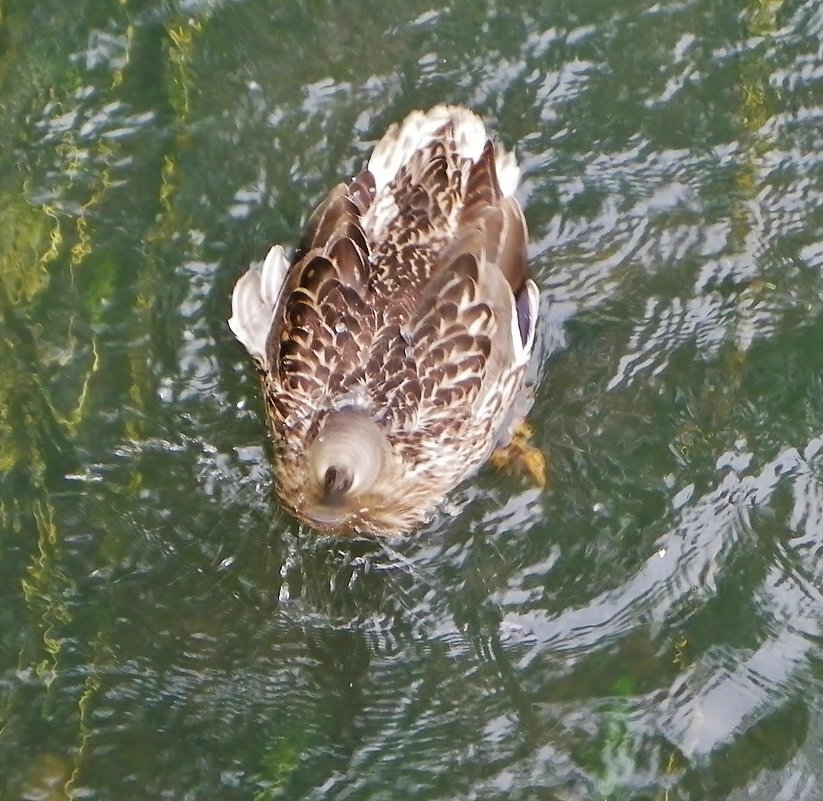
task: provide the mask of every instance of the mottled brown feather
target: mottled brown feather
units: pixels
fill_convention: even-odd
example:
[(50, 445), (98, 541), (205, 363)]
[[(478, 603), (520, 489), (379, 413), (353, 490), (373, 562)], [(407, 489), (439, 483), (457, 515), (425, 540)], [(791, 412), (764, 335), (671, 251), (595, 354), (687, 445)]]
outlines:
[(356, 205), (361, 216), (367, 211), (374, 199), (375, 195), (375, 182), (372, 174), (367, 168), (353, 178), (347, 190), (348, 195)]

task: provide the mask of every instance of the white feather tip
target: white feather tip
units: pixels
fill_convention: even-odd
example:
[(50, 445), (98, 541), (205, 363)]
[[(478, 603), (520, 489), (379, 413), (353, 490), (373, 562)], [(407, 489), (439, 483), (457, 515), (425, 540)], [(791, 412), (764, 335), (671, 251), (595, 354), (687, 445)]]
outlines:
[[(443, 126), (450, 123), (453, 128), (458, 152), (462, 157), (476, 161), (481, 155), (489, 136), (481, 119), (470, 110), (459, 106), (438, 105), (425, 112), (413, 111), (399, 124), (392, 125), (375, 147), (369, 161), (368, 168), (373, 175), (378, 192), (392, 181), (401, 167), (409, 160), (414, 153), (429, 143)], [(496, 149), (496, 162), (499, 182), (504, 195), (512, 195), (519, 181), (520, 172), (513, 154), (506, 152), (499, 144)]]
[(232, 293), (232, 315), (228, 322), (230, 329), (261, 368), (266, 368), (266, 343), (273, 319), (288, 270), (289, 264), (282, 247), (278, 245), (271, 248), (263, 264), (253, 264), (237, 282)]
[[(512, 307), (511, 332), (516, 366), (521, 366), (529, 363), (534, 345), (539, 308), (540, 296), (539, 290), (534, 280), (528, 279), (517, 298), (512, 295)], [(525, 321), (525, 330), (521, 332), (521, 320)]]

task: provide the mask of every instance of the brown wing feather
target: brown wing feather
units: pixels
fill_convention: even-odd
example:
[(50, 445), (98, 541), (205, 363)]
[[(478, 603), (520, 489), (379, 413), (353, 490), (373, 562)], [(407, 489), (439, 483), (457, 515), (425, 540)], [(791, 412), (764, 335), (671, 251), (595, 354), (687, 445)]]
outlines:
[(511, 197), (502, 197), (495, 165), (495, 148), (488, 140), (481, 156), (471, 169), (467, 180), (463, 206), (461, 210), (458, 226), (458, 239), (462, 230), (478, 230), (482, 232), (482, 247), (488, 261), (497, 265), (506, 277), (514, 292), (519, 291), (528, 277), (526, 259), (526, 226), (519, 204)]
[(347, 189), (345, 184), (340, 183), (331, 189), (327, 196), (314, 211), (305, 227), (296, 255), (295, 264), (305, 254), (312, 250), (323, 245), (333, 238), (335, 230), (342, 224), (348, 223), (349, 215)]
[(348, 195), (356, 205), (361, 216), (366, 212), (371, 205), (374, 199), (376, 190), (374, 177), (368, 169), (365, 169), (352, 180), (347, 191)]
[(478, 264), (473, 254), (463, 253), (437, 273), (427, 285), (409, 322), (407, 353), (411, 354), (419, 389), (418, 402), (414, 409), (414, 419), (408, 421), (409, 426), (426, 431), (427, 435), (435, 437), (471, 416), (473, 404), (481, 388), (495, 323), (491, 309), (483, 302), (477, 300)]
[(368, 208), (374, 197), (374, 180), (369, 171), (364, 169), (348, 186), (342, 183), (334, 187), (310, 217), (296, 254), (295, 262), (316, 248), (326, 252), (342, 237), (349, 237), (364, 255), (368, 255), (368, 245), (361, 224), (361, 216)]
[(496, 206), (501, 198), (501, 193), (496, 173), (494, 148), (491, 141), (487, 141), (480, 158), (475, 162), (470, 171), (466, 182), (463, 205), (460, 216), (460, 222), (470, 224), (471, 220), (475, 218), (488, 208)]
[(527, 232), (525, 220), (520, 206), (514, 198), (508, 197), (501, 201), (500, 209), (505, 221), (496, 251), (491, 248), (486, 252), (491, 253), (495, 262), (503, 273), (516, 295), (521, 290), (528, 278), (527, 259)]

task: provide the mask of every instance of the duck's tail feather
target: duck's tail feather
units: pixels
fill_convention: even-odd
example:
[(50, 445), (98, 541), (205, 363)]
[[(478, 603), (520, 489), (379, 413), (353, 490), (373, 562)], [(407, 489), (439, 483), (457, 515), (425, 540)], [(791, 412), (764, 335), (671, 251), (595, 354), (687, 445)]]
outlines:
[[(429, 144), (446, 126), (451, 125), (458, 155), (475, 162), (480, 158), (488, 141), (489, 136), (481, 119), (470, 110), (459, 106), (438, 105), (425, 112), (413, 111), (401, 123), (390, 126), (375, 148), (367, 165), (374, 178), (377, 193), (391, 182), (403, 165), (407, 163), (417, 151)], [(499, 186), (504, 196), (512, 196), (519, 182), (520, 170), (514, 156), (498, 144), (495, 148), (495, 164)]]

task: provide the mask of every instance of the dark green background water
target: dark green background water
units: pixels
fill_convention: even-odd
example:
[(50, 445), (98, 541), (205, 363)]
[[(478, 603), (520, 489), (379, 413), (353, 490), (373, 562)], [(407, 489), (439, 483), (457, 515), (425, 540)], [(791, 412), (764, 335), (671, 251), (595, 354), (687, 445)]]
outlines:
[[(515, 3), (467, 0), (432, 8), (431, 1), (5, 0), (0, 29), (0, 799), (21, 799), (272, 799), (757, 800), (819, 800), (823, 781), (823, 9), (817, 0), (563, 0)], [(534, 439), (551, 456), (551, 485), (545, 492), (488, 469), (452, 495), (442, 514), (416, 536), (380, 545), (314, 539), (275, 507), (256, 376), (225, 324), (233, 281), (275, 241), (293, 245), (307, 213), (332, 183), (357, 171), (384, 128), (410, 110), (443, 101), (470, 104), (523, 161), (533, 269), (544, 293)]]

